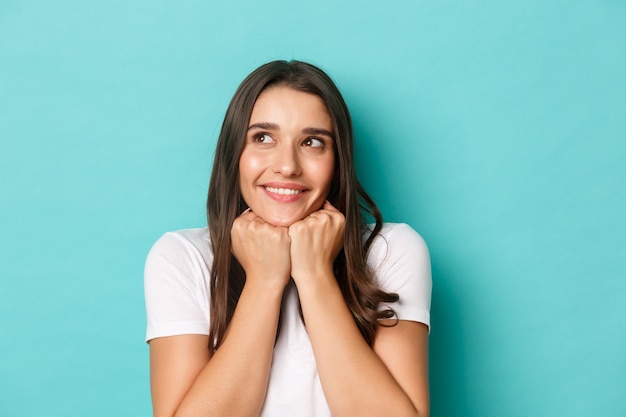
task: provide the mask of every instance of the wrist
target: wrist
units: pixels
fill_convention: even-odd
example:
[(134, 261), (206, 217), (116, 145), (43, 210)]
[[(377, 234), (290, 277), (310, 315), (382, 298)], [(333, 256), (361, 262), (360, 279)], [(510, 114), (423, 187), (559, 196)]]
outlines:
[(318, 292), (324, 293), (339, 287), (331, 267), (328, 268), (325, 268), (318, 271), (304, 271), (292, 273), (292, 277), (300, 293), (304, 291), (309, 292), (320, 293)]
[(266, 277), (260, 277), (247, 275), (244, 286), (244, 290), (248, 292), (271, 298), (274, 297), (282, 298), (282, 295), (288, 282), (288, 278), (284, 279), (270, 279)]

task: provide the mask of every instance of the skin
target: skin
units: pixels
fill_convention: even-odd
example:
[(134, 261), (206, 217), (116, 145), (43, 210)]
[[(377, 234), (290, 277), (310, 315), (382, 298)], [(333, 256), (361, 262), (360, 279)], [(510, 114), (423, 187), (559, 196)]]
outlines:
[(255, 214), (274, 226), (288, 227), (321, 208), (328, 194), (333, 176), (335, 163), (332, 121), (324, 103), (319, 97), (284, 87), (275, 87), (267, 90), (259, 96), (252, 111), (245, 145), (240, 159), (239, 170), (242, 197)]
[(152, 397), (155, 416), (259, 416), (265, 395), (283, 292), (291, 276), (297, 286), (303, 313), (324, 392), (333, 416), (425, 416), (429, 415), (428, 384), (428, 328), (421, 323), (401, 321), (394, 327), (379, 326), (373, 347), (369, 347), (362, 337), (344, 300), (333, 273), (332, 263), (342, 247), (345, 220), (343, 215), (325, 200), (332, 181), (335, 161), (331, 119), (323, 102), (319, 97), (282, 86), (267, 89), (258, 99), (252, 113), (245, 147), (240, 160), (240, 185), (243, 198), (250, 208), (236, 219), (231, 230), (232, 250), (246, 272), (246, 282), (222, 345), (211, 358), (207, 349), (208, 337), (201, 335), (185, 335), (153, 339), (150, 343)]

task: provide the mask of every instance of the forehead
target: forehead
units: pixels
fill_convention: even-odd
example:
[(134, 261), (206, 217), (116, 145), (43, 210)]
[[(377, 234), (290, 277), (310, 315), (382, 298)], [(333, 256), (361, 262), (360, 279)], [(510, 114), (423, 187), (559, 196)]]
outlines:
[(262, 92), (257, 99), (253, 107), (250, 119), (250, 124), (261, 122), (285, 123), (289, 122), (308, 123), (329, 129), (332, 129), (332, 120), (330, 114), (326, 105), (322, 98), (314, 94), (297, 90), (288, 86), (282, 85), (270, 87)]

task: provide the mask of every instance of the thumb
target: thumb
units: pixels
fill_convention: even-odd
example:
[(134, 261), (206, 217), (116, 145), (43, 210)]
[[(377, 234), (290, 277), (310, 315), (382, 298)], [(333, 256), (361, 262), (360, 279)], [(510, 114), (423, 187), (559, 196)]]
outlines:
[(338, 212), (339, 210), (332, 205), (328, 200), (326, 200), (322, 208), (325, 210), (334, 211)]

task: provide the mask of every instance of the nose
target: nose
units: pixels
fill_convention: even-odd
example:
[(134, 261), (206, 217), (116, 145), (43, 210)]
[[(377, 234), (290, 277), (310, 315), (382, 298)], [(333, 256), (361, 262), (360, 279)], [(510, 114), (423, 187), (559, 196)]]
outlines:
[(273, 165), (273, 169), (275, 173), (278, 173), (285, 177), (289, 177), (299, 175), (301, 174), (301, 169), (298, 152), (291, 144), (283, 144), (283, 146), (279, 146), (275, 149)]

